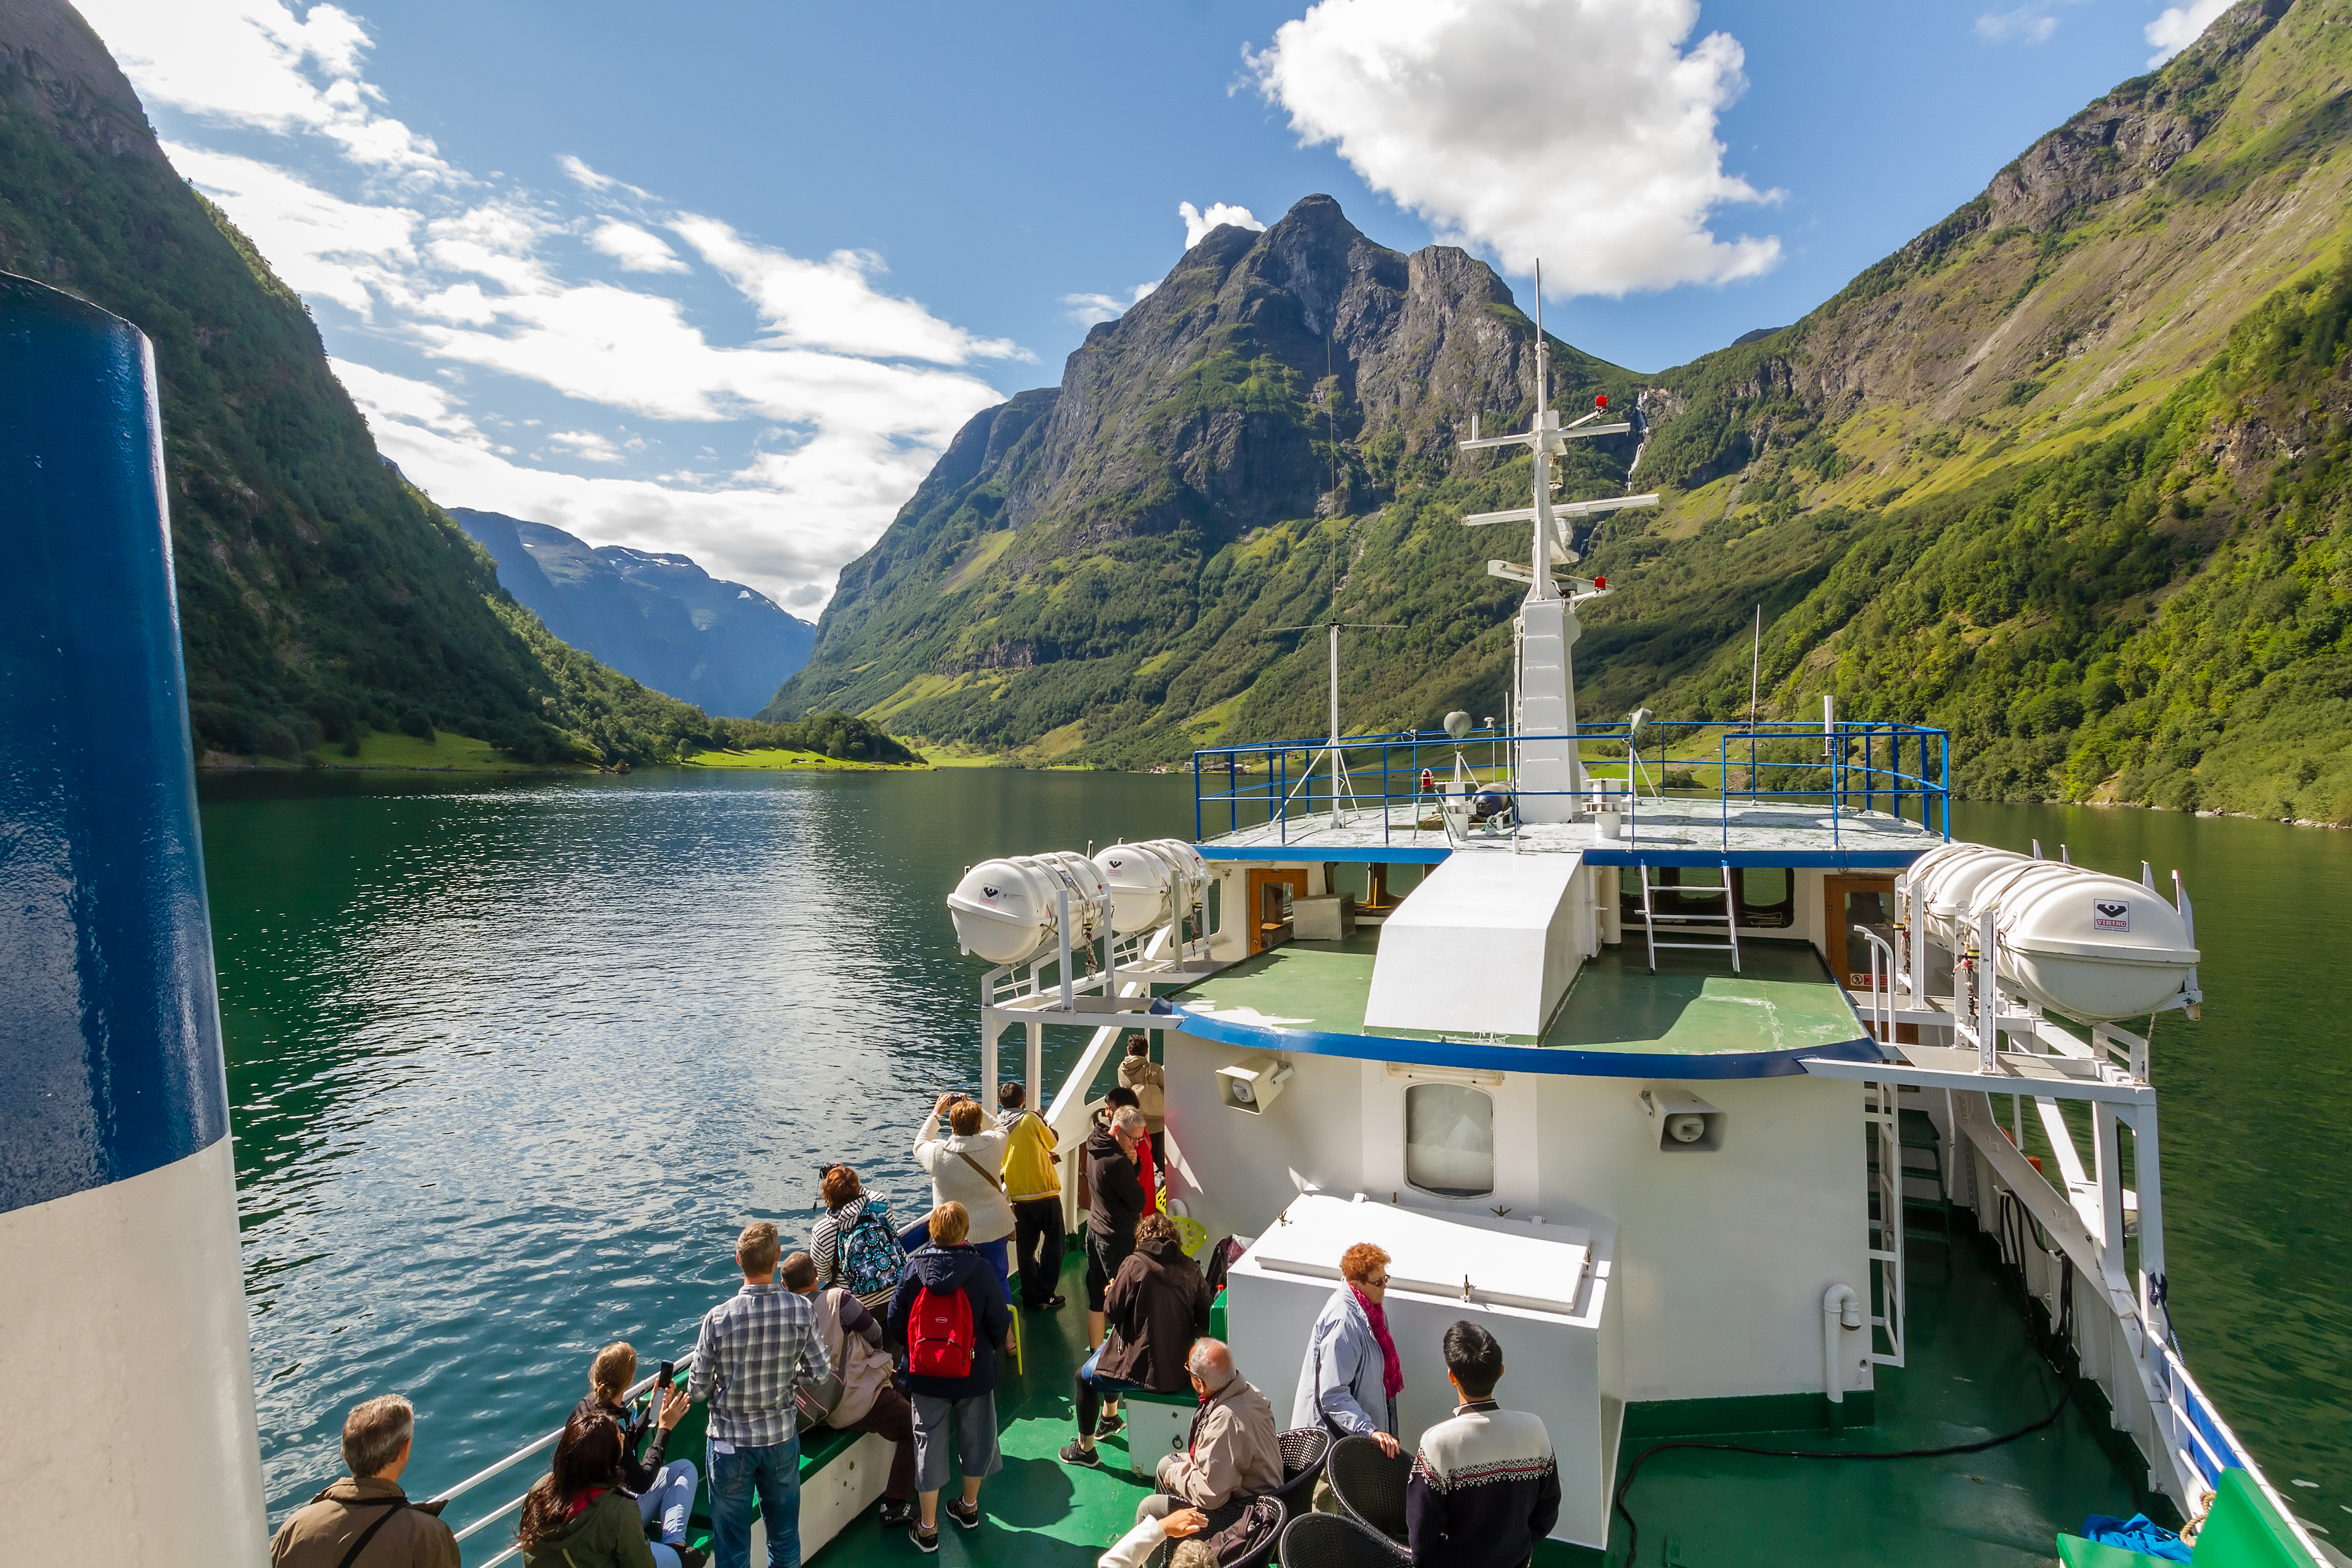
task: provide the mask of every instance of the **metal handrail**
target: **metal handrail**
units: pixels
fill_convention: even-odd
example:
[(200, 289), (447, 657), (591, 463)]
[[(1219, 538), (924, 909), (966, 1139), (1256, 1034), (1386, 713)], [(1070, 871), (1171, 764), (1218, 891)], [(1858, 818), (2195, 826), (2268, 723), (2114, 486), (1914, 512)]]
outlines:
[[(1516, 796), (1586, 792), (1523, 790), (1510, 759), (1525, 742), (1613, 740), (1626, 746), (1628, 785), (1633, 784), (1634, 739), (1627, 723), (1582, 725), (1574, 734), (1519, 734), (1503, 728), (1476, 731), (1458, 741), (1439, 731), (1394, 731), (1328, 739), (1296, 739), (1203, 748), (1192, 753), (1196, 841), (1213, 837), (1213, 808), (1224, 805), (1223, 834), (1271, 824), (1279, 843), (1289, 843), (1293, 824), (1353, 807), (1380, 815), (1381, 843), (1393, 843), (1398, 805), (1415, 808), (1411, 831), (1418, 833), (1417, 810), (1430, 799), (1420, 776), (1451, 766), (1456, 755), (1487, 749), (1482, 788), (1500, 784)], [(1949, 839), (1950, 738), (1945, 730), (1885, 721), (1846, 721), (1822, 724), (1772, 721), (1735, 727), (1712, 721), (1649, 721), (1644, 731), (1660, 734), (1659, 765), (1714, 771), (1723, 846), (1729, 847), (1731, 801), (1826, 804), (1832, 842), (1842, 844), (1843, 818), (1853, 809), (1873, 813), (1884, 796), (1890, 815), (1907, 821), (1906, 804), (1916, 799), (1918, 826)], [(1672, 736), (1718, 731), (1717, 757), (1670, 758)], [(1791, 773), (1828, 774), (1828, 787), (1769, 789), (1764, 781)], [(1795, 742), (1821, 754), (1794, 758), (1760, 756), (1759, 746)], [(1316, 761), (1339, 752), (1339, 781)], [(1349, 752), (1377, 752), (1377, 763), (1350, 762)], [(1735, 765), (1745, 772), (1741, 789), (1729, 787)], [(1746, 741), (1746, 758), (1735, 763), (1732, 744)], [(1639, 790), (1628, 787), (1627, 806), (1635, 810)], [(1293, 775), (1294, 754), (1307, 763)], [(1214, 776), (1221, 759), (1225, 777)]]
[[(425, 1500), (430, 1504), (446, 1505), (473, 1489), (553, 1446), (562, 1436), (562, 1426)], [(477, 1533), (520, 1508), (528, 1496), (528, 1491), (453, 1532), (456, 1540), (462, 1541)], [(625, 1390), (621, 1397), (624, 1403), (650, 1389), (658, 1376), (658, 1369)], [(510, 1546), (481, 1566), (488, 1568), (519, 1553), (520, 1546)], [(676, 1373), (686, 1373), (691, 1368), (695, 1352), (690, 1351), (673, 1363)]]

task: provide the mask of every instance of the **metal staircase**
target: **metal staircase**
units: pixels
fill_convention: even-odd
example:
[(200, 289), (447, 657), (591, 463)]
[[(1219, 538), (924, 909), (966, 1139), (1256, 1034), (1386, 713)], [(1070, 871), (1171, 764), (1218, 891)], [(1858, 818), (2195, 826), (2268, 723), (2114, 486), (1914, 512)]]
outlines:
[[(1663, 948), (1729, 953), (1734, 974), (1741, 973), (1732, 884), (1728, 862), (1721, 862), (1722, 877), (1720, 887), (1675, 884), (1668, 889), (1684, 898), (1721, 898), (1721, 913), (1712, 914), (1678, 913), (1662, 916), (1656, 911), (1650, 865), (1640, 866), (1643, 917), (1650, 970), (1654, 973), (1658, 952)], [(1661, 919), (1675, 922), (1676, 931), (1721, 925), (1724, 942), (1659, 941), (1658, 925)]]

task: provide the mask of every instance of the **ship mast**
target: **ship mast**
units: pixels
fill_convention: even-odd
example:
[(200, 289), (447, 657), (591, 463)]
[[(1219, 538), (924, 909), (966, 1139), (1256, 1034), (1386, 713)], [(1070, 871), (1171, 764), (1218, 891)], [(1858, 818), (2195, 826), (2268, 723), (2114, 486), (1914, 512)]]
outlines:
[(1472, 438), (1459, 444), (1464, 450), (1523, 446), (1531, 452), (1532, 494), (1529, 507), (1465, 517), (1467, 527), (1524, 521), (1531, 524), (1529, 563), (1524, 570), (1504, 561), (1489, 561), (1489, 574), (1528, 586), (1517, 620), (1514, 749), (1517, 816), (1522, 822), (1567, 821), (1575, 816), (1583, 785), (1579, 754), (1570, 649), (1581, 631), (1575, 606), (1609, 591), (1602, 581), (1573, 578), (1564, 595), (1552, 567), (1576, 563), (1571, 518), (1627, 508), (1656, 506), (1656, 493), (1554, 505), (1552, 463), (1572, 439), (1628, 432), (1631, 422), (1598, 423), (1607, 412), (1606, 396), (1596, 397), (1593, 410), (1564, 427), (1549, 401), (1548, 338), (1542, 328), (1540, 262), (1536, 276), (1536, 411), (1531, 427), (1518, 434), (1480, 438), (1474, 414)]

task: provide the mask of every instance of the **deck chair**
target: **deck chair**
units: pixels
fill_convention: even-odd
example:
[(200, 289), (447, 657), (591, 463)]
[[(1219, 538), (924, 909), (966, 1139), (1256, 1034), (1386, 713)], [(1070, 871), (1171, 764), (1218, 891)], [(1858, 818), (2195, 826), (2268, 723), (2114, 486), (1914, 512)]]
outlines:
[(1326, 1474), (1341, 1513), (1397, 1543), (1407, 1539), (1407, 1488), (1412, 1462), (1411, 1454), (1402, 1448), (1392, 1458), (1370, 1436), (1351, 1436), (1339, 1440), (1330, 1449)]
[(1349, 1518), (1310, 1511), (1290, 1521), (1280, 1536), (1277, 1554), (1282, 1568), (1396, 1568), (1412, 1561), (1409, 1553), (1392, 1541)]
[(1274, 1496), (1281, 1504), (1286, 1520), (1310, 1511), (1314, 1482), (1323, 1470), (1331, 1447), (1330, 1434), (1322, 1428), (1301, 1428), (1281, 1433), (1278, 1441), (1284, 1463), (1284, 1481)]

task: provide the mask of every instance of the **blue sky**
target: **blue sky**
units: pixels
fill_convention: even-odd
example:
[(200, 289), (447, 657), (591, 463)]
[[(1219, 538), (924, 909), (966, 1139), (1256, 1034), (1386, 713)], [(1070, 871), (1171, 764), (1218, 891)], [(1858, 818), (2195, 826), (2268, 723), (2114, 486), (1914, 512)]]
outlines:
[(680, 550), (813, 616), (842, 563), (870, 544), (963, 417), (1005, 393), (1053, 383), (1087, 324), (1166, 273), (1187, 239), (1179, 204), (1231, 204), (1268, 223), (1308, 192), (1330, 193), (1372, 238), (1409, 251), (1444, 237), (1499, 264), (1527, 303), (1532, 257), (1545, 258), (1549, 325), (1574, 344), (1639, 371), (1681, 363), (1754, 327), (1785, 324), (1966, 199), (2039, 134), (2197, 32), (2219, 0), (2048, 0), (1964, 5), (1712, 0), (1332, 0), (1315, 7), (1188, 0), (1160, 5), (481, 5), (480, 0), (91, 0), (83, 7), (139, 88), (176, 164), (239, 221), (305, 298), (384, 449), (443, 504), (484, 506), (565, 526), (596, 542)]

